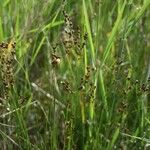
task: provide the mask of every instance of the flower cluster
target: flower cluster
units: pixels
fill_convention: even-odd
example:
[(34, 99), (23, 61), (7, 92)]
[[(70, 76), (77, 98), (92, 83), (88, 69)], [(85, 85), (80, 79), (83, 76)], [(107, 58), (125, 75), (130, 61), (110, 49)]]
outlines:
[[(82, 50), (84, 47), (86, 43), (87, 35), (87, 33), (82, 37), (81, 33), (80, 28), (78, 25), (74, 25), (72, 20), (70, 16), (65, 12), (67, 11), (63, 11), (64, 19), (65, 25), (64, 23), (64, 28), (62, 34), (62, 42), (65, 48), (67, 54), (74, 53), (75, 50), (75, 52), (77, 55), (81, 55)], [(72, 49), (74, 50), (73, 52)]]
[(3, 89), (0, 94), (3, 96), (0, 96), (4, 99), (8, 99), (9, 97), (9, 92), (11, 89), (14, 83), (14, 73), (13, 69), (14, 67), (15, 53), (15, 49), (14, 51), (16, 43), (15, 42), (3, 43), (4, 42), (0, 43), (0, 54), (1, 52), (0, 59), (0, 66), (1, 70), (0, 70), (2, 81), (2, 85), (3, 83), (2, 88), (3, 86), (2, 90)]

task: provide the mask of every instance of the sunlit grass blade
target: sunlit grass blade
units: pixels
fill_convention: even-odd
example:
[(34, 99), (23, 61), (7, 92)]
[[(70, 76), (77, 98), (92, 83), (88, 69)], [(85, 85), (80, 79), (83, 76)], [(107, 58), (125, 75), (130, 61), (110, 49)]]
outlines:
[(125, 0), (123, 4), (122, 5), (121, 1), (118, 1), (118, 15), (115, 23), (114, 24), (113, 28), (112, 29), (111, 34), (108, 40), (106, 48), (104, 52), (103, 57), (102, 64), (104, 64), (106, 60), (109, 56), (111, 51), (112, 46), (116, 39), (117, 33), (117, 32), (120, 28), (122, 23), (123, 18), (122, 18), (126, 3), (126, 0)]
[(90, 42), (91, 55), (94, 62), (95, 58), (95, 52), (93, 43), (92, 32), (91, 34), (92, 29), (91, 29), (88, 16), (87, 7), (85, 1), (86, 0), (83, 0), (83, 13), (85, 17), (85, 26), (88, 34), (89, 44)]

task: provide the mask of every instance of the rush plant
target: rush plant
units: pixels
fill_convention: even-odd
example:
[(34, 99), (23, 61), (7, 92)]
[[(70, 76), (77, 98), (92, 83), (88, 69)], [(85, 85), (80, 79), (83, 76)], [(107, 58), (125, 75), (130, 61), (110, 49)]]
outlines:
[[(0, 145), (1, 149), (15, 149), (64, 150), (79, 149), (84, 150), (141, 149), (150, 149), (150, 46), (149, 41), (150, 39), (150, 1), (118, 0), (114, 1), (106, 0), (77, 0), (43, 0), (34, 1), (32, 0), (19, 0), (15, 1), (5, 0), (0, 0)], [(10, 42), (14, 39), (17, 42)]]

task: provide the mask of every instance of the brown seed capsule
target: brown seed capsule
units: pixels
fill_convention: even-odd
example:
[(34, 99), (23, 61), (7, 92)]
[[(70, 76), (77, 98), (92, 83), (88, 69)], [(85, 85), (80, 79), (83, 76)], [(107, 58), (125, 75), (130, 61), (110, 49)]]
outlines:
[(139, 82), (139, 80), (136, 80), (135, 83), (138, 84)]
[(144, 83), (143, 83), (141, 87), (141, 90), (144, 91), (145, 91), (146, 87)]
[(60, 64), (61, 59), (60, 58), (60, 57), (54, 54), (52, 54), (52, 65), (55, 66), (59, 64)]
[(131, 78), (132, 77), (127, 77), (128, 82)]
[(86, 88), (82, 85), (77, 89), (80, 91), (85, 89)]
[(12, 48), (14, 49), (16, 46), (16, 42), (12, 42), (14, 43), (11, 43)]
[(85, 40), (86, 40), (88, 36), (87, 32), (86, 34), (85, 32), (84, 39)]

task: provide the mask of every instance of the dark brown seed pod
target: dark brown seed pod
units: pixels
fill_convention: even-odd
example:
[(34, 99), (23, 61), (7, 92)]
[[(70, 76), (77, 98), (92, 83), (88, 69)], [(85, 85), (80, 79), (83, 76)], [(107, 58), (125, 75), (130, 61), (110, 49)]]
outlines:
[(127, 78), (128, 81), (132, 79), (131, 78), (129, 75)]
[(136, 80), (135, 83), (138, 84), (139, 84), (139, 80)]
[(146, 87), (147, 86), (143, 83), (141, 87), (141, 90), (144, 91), (145, 91)]
[(85, 32), (84, 39), (85, 40), (87, 40), (88, 36), (87, 32), (86, 34)]

